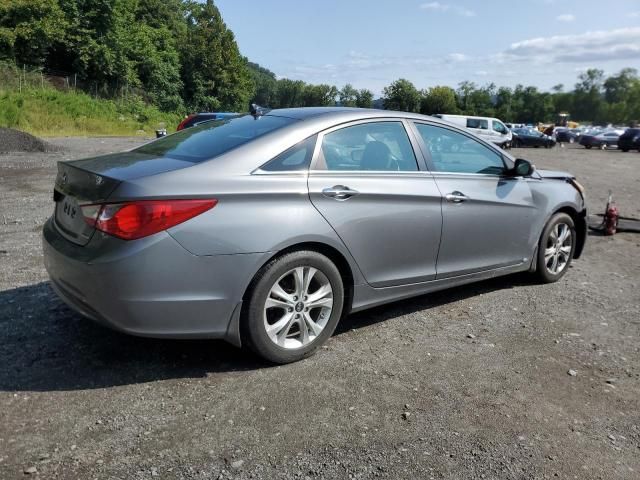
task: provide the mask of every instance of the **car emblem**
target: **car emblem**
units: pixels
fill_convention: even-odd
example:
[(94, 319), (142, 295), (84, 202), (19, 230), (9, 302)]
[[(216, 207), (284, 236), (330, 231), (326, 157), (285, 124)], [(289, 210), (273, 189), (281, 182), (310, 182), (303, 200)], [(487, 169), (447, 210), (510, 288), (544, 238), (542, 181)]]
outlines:
[(101, 176), (97, 175), (96, 174), (95, 181), (96, 185), (98, 186), (102, 184), (103, 182), (103, 178)]
[(61, 179), (61, 184), (64, 185), (67, 183), (67, 174), (65, 173), (63, 173)]

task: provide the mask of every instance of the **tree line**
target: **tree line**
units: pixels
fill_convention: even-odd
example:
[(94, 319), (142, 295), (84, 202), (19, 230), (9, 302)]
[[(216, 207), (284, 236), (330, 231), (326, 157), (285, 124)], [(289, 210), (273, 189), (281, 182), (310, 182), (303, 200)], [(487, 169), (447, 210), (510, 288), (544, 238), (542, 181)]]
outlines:
[(84, 85), (93, 85), (96, 91), (112, 91), (123, 88), (141, 90), (150, 102), (167, 112), (220, 111), (246, 111), (250, 102), (273, 108), (340, 105), (369, 108), (373, 106), (428, 114), (457, 113), (498, 117), (506, 121), (524, 123), (553, 121), (558, 112), (570, 112), (573, 119), (605, 123), (627, 123), (640, 119), (640, 80), (636, 69), (625, 69), (606, 78), (602, 70), (592, 69), (580, 75), (573, 89), (566, 92), (563, 85), (556, 85), (551, 92), (543, 92), (532, 86), (498, 87), (493, 83), (483, 86), (464, 81), (456, 88), (437, 86), (421, 90), (405, 79), (396, 80), (386, 87), (382, 98), (375, 101), (372, 91), (347, 85), (339, 89), (335, 85), (309, 83), (285, 78), (278, 79), (274, 73), (242, 56), (232, 31), (227, 27), (212, 0), (201, 3), (193, 0), (0, 0), (0, 61), (20, 66), (26, 65), (48, 71), (73, 72)]
[(640, 78), (636, 69), (626, 68), (616, 74), (605, 78), (604, 71), (597, 69), (590, 69), (580, 75), (572, 91), (566, 91), (561, 83), (553, 87), (551, 92), (544, 92), (533, 86), (499, 87), (492, 83), (484, 86), (478, 86), (472, 82), (461, 82), (456, 89), (446, 86), (436, 86), (419, 91), (412, 83), (405, 79), (399, 79), (384, 88), (383, 108), (429, 114), (449, 113), (496, 117), (508, 122), (519, 123), (553, 122), (559, 113), (570, 113), (572, 119), (592, 122), (596, 124), (630, 124), (640, 120)]

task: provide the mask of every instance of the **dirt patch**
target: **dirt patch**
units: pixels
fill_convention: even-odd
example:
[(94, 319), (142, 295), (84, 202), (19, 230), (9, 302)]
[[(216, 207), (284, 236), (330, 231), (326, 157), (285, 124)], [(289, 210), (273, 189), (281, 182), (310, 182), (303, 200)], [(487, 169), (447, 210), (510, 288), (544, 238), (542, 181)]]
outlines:
[(25, 132), (9, 128), (0, 127), (0, 153), (21, 152), (40, 152), (44, 153), (49, 152), (59, 151), (60, 147), (51, 144), (39, 138)]
[[(349, 316), (319, 354), (296, 364), (272, 367), (222, 342), (156, 340), (131, 337), (104, 329), (71, 312), (52, 292), (43, 265), (40, 228), (53, 209), (52, 191), (57, 161), (131, 149), (147, 140), (119, 138), (67, 138), (49, 140), (64, 147), (67, 153), (0, 154), (0, 480), (93, 478), (100, 479), (281, 479), (286, 480), (471, 479), (639, 479), (640, 464), (640, 235), (590, 236), (583, 256), (560, 282), (548, 285), (535, 284), (526, 274), (498, 278), (387, 305)], [(638, 153), (592, 150), (577, 147), (513, 150), (514, 155), (534, 161), (538, 167), (572, 172), (586, 188), (590, 213), (602, 212), (610, 189), (623, 216), (640, 218)]]

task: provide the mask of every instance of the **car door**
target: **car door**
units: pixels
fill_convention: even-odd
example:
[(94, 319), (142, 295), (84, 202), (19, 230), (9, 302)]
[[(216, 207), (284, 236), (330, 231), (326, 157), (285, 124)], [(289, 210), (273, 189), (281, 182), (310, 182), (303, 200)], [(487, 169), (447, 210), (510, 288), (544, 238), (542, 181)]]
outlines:
[[(523, 177), (512, 177), (505, 174), (507, 166), (500, 152), (476, 139), (445, 126), (416, 122), (414, 126), (437, 185), (443, 196), (443, 222), (441, 243), (437, 263), (437, 278), (446, 278), (530, 262), (533, 249), (531, 242), (535, 207), (529, 185)], [(443, 143), (460, 147), (444, 150), (433, 147)]]
[(427, 171), (420, 155), (416, 156), (405, 121), (396, 118), (357, 122), (333, 128), (320, 134), (308, 180), (309, 195), (313, 204), (337, 233), (351, 253), (368, 283), (375, 288), (434, 280), (442, 223), (441, 196), (431, 173)]

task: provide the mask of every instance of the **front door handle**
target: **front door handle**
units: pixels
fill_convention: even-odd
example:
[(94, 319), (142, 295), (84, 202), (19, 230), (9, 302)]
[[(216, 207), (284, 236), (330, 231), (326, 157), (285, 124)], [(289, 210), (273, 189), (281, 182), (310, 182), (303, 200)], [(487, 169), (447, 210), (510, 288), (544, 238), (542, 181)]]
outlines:
[(355, 190), (351, 189), (347, 186), (341, 185), (336, 185), (329, 188), (322, 189), (322, 194), (327, 197), (336, 199), (337, 200), (346, 200), (351, 197), (357, 195), (359, 192)]
[(445, 195), (445, 199), (449, 202), (454, 203), (461, 203), (465, 201), (469, 200), (469, 197), (458, 191), (453, 192)]

